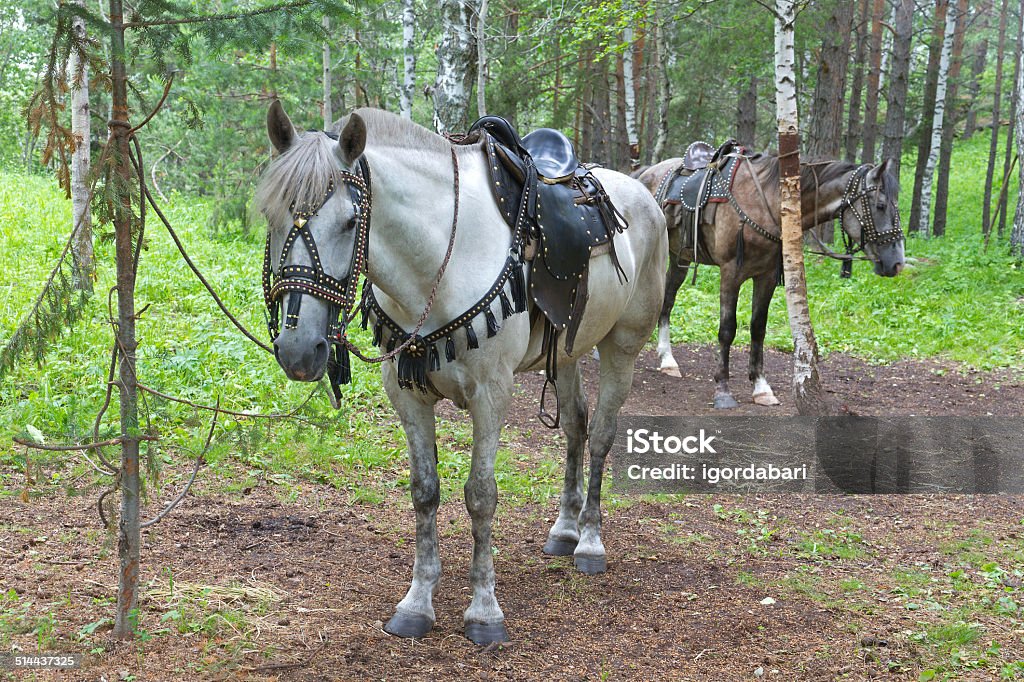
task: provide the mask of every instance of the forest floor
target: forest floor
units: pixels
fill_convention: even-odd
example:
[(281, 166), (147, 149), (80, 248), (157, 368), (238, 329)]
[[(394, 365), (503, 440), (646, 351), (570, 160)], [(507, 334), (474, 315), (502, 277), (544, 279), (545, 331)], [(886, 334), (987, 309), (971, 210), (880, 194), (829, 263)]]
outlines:
[[(0, 638), (23, 651), (80, 651), (87, 654), (82, 670), (38, 675), (38, 679), (127, 680), (251, 679), (310, 680), (390, 679), (643, 680), (1024, 679), (1024, 587), (1024, 505), (1018, 496), (924, 496), (704, 495), (645, 497), (609, 496), (602, 534), (608, 553), (608, 572), (591, 578), (574, 571), (571, 558), (550, 558), (540, 553), (558, 501), (499, 508), (495, 529), (497, 588), (512, 642), (499, 648), (474, 646), (462, 636), (462, 610), (469, 604), (468, 569), (472, 543), (462, 498), (452, 495), (437, 512), (444, 574), (434, 603), (438, 622), (428, 637), (418, 641), (396, 639), (381, 631), (411, 577), (414, 519), (405, 489), (393, 488), (382, 505), (352, 503), (352, 492), (303, 482), (288, 496), (269, 478), (235, 495), (200, 477), (192, 495), (170, 517), (144, 534), (140, 636), (136, 643), (115, 646), (107, 640), (116, 558), (95, 514), (94, 496), (69, 497), (61, 492), (6, 497), (0, 507)], [(821, 366), (836, 401), (861, 414), (1021, 415), (1024, 379), (1007, 372), (961, 372), (953, 363), (934, 360), (875, 365), (834, 353)], [(677, 346), (682, 379), (662, 375), (652, 350), (642, 354), (625, 414), (711, 414), (713, 347)], [(540, 428), (534, 418), (541, 377), (525, 375), (511, 420), (513, 449), (548, 457), (558, 437)], [(787, 392), (790, 356), (768, 351), (766, 368), (785, 404), (769, 409), (750, 403), (744, 351), (737, 350), (732, 368), (739, 414), (794, 414)], [(589, 360), (585, 369), (592, 398), (596, 362)]]

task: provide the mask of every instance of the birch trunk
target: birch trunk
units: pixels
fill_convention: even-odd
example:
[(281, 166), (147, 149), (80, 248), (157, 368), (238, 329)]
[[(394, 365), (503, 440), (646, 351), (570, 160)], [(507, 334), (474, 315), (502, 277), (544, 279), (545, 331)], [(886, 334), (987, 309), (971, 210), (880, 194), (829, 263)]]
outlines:
[[(1012, 231), (1010, 237), (1011, 252), (1019, 259), (1024, 260), (1024, 171), (1019, 170), (1024, 167), (1024, 163), (1018, 163), (1019, 183), (1017, 204)], [(1015, 124), (1017, 132), (1017, 154), (1019, 159), (1024, 159), (1024, 105), (1024, 50), (1018, 50), (1017, 54), (1018, 66), (1018, 74), (1015, 97), (1017, 102)], [(1024, 36), (1024, 0), (1022, 0), (1020, 10), (1021, 23), (1020, 30), (1020, 35)]]
[(830, 407), (822, 393), (817, 366), (817, 349), (808, 306), (804, 266), (800, 190), (799, 131), (796, 84), (794, 68), (794, 42), (795, 0), (776, 0), (775, 43), (775, 75), (780, 167), (780, 213), (782, 232), (782, 249), (787, 309), (794, 343), (794, 370), (793, 383), (795, 404), (800, 415), (816, 415), (830, 413)]
[(956, 13), (951, 7), (946, 16), (944, 37), (939, 62), (936, 90), (935, 112), (933, 118), (929, 151), (923, 174), (919, 213), (920, 217), (918, 229), (925, 236), (930, 235), (931, 196), (934, 172), (940, 149), (944, 119), (948, 76), (952, 46), (955, 31)]
[(930, 148), (936, 99), (937, 82), (944, 35), (944, 29), (949, 7), (948, 0), (938, 0), (935, 11), (932, 34), (929, 47), (929, 54), (924, 91), (921, 117), (919, 129), (920, 135), (918, 146), (913, 190), (908, 228), (911, 232), (916, 232), (920, 224), (920, 218), (922, 186)]
[(440, 7), (443, 37), (437, 49), (438, 69), (434, 92), (434, 127), (441, 134), (463, 132), (468, 126), (469, 101), (476, 75), (477, 53), (475, 34), (473, 30), (474, 18), (479, 15), (480, 0), (441, 0)]
[[(71, 160), (71, 193), (73, 213), (72, 225), (75, 235), (72, 246), (73, 266), (73, 285), (78, 290), (92, 294), (95, 271), (88, 176), (90, 172), (90, 145), (91, 139), (89, 97), (89, 74), (88, 65), (81, 51), (73, 46), (69, 56), (68, 68), (71, 85), (71, 123), (75, 146)], [(78, 44), (84, 43), (86, 36), (84, 20), (80, 17), (75, 17), (71, 25)], [(76, 4), (84, 7), (84, 0), (76, 0)]]
[(486, 92), (487, 60), (485, 34), (488, 0), (481, 0), (477, 24), (477, 98), (478, 110), (477, 115), (481, 117), (486, 115)]
[(400, 89), (400, 113), (402, 117), (408, 119), (412, 119), (412, 104), (414, 95), (416, 58), (415, 45), (415, 21), (414, 0), (402, 0), (403, 55), (404, 71), (402, 85)]
[(887, 102), (883, 147), (883, 158), (892, 160), (894, 164), (894, 172), (898, 178), (899, 173), (904, 133), (906, 101), (909, 83), (909, 73), (913, 23), (914, 0), (901, 0), (897, 6), (894, 25), (893, 45)]
[(636, 169), (639, 165), (639, 140), (636, 122), (636, 96), (634, 80), (634, 34), (631, 26), (626, 26), (623, 33), (623, 37), (626, 47), (623, 56), (623, 91), (625, 131), (629, 154), (629, 161), (630, 169)]
[(946, 230), (949, 187), (949, 178), (955, 129), (963, 113), (962, 107), (958, 105), (959, 99), (958, 90), (960, 83), (960, 73), (963, 63), (963, 52), (966, 26), (968, 22), (968, 0), (958, 0), (953, 44), (947, 81), (945, 120), (942, 132), (939, 157), (936, 174), (934, 194), (935, 201), (932, 213), (932, 235), (943, 236)]
[[(323, 96), (323, 130), (330, 130), (333, 124), (332, 97), (331, 70), (331, 52), (329, 42), (325, 41), (322, 47), (322, 74)], [(327, 34), (330, 35), (330, 20), (326, 15), (323, 19), (323, 26)]]

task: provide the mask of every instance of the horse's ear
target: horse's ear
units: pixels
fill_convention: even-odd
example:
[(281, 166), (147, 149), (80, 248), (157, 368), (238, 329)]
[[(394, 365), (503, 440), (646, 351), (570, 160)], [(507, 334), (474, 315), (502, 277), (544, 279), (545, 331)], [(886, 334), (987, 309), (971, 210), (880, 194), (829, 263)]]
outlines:
[(872, 174), (874, 178), (880, 180), (887, 174), (891, 172), (895, 161), (891, 158), (885, 158), (882, 163), (873, 169)]
[(345, 165), (350, 166), (363, 154), (366, 145), (367, 133), (365, 122), (357, 113), (353, 112), (349, 117), (347, 122), (341, 132), (339, 137), (338, 154)]
[(268, 134), (272, 144), (278, 153), (284, 153), (292, 144), (296, 136), (295, 130), (291, 122), (279, 100), (274, 100), (268, 109), (267, 122)]

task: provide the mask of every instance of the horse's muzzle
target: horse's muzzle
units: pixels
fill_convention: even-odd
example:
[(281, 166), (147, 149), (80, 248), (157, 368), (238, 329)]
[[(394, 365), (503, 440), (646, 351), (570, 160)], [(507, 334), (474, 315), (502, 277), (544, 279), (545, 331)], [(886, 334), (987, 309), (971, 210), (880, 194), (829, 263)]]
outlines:
[(328, 342), (323, 337), (312, 343), (299, 340), (296, 334), (289, 334), (287, 330), (279, 335), (273, 342), (275, 357), (289, 379), (297, 381), (312, 382), (317, 381), (323, 377), (326, 367), (329, 350)]

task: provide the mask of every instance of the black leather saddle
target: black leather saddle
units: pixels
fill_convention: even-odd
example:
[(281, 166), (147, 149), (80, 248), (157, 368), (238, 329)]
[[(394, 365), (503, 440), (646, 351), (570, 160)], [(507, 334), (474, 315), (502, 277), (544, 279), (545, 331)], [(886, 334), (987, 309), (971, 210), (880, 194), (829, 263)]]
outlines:
[(598, 246), (608, 243), (614, 260), (613, 235), (627, 227), (597, 178), (579, 162), (571, 141), (559, 131), (547, 128), (538, 129), (521, 138), (508, 121), (498, 116), (486, 116), (472, 125), (467, 141), (473, 141), (473, 131), (480, 131), (495, 199), (510, 229), (525, 229), (533, 256), (529, 269), (529, 295), (556, 332), (564, 332), (566, 353), (571, 351), (588, 296), (586, 276), (592, 252)]

